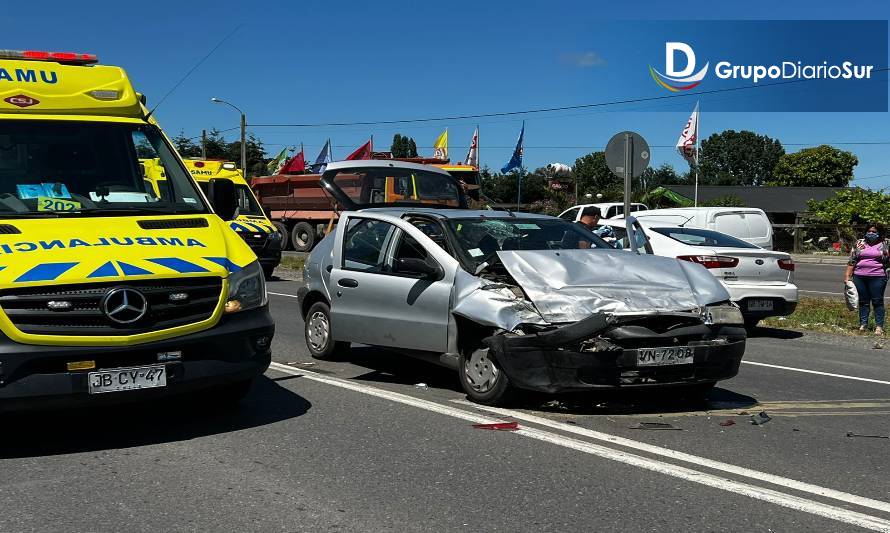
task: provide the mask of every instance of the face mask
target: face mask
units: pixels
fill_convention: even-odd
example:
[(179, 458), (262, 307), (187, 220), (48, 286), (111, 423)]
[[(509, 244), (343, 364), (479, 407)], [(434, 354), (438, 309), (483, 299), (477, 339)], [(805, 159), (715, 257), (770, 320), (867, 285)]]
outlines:
[(865, 235), (865, 239), (870, 242), (874, 242), (878, 240), (879, 238), (879, 234), (875, 232), (867, 232)]

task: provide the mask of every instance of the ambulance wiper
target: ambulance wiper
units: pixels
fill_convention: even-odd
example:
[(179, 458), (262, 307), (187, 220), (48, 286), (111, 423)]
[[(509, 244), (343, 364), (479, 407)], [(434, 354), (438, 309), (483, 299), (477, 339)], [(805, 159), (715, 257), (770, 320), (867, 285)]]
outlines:
[(80, 215), (84, 214), (106, 216), (142, 214), (151, 215), (164, 215), (177, 214), (178, 211), (170, 209), (162, 209), (132, 206), (125, 206), (121, 207), (110, 207), (82, 208), (75, 211), (65, 212), (58, 212), (62, 214)]

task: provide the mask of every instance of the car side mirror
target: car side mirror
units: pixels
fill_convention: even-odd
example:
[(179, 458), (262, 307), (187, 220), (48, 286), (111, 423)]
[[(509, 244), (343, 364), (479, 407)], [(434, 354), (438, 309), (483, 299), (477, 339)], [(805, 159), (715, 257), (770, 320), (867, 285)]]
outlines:
[(207, 193), (208, 198), (216, 214), (224, 220), (228, 221), (234, 219), (237, 208), (237, 201), (234, 183), (231, 180), (223, 178), (214, 178), (209, 181)]
[(424, 260), (415, 258), (402, 258), (397, 261), (399, 273), (420, 275), (424, 279), (439, 281), (444, 277), (444, 270), (437, 264), (431, 264)]

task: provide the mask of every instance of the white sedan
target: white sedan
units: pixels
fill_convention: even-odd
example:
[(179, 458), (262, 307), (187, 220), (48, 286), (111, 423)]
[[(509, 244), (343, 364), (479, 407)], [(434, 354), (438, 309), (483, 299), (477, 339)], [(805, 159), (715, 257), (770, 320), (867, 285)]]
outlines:
[[(798, 287), (793, 283), (794, 263), (789, 253), (766, 250), (731, 236), (712, 230), (682, 227), (674, 224), (654, 222), (647, 223), (639, 222), (646, 234), (645, 242), (638, 237), (639, 251), (656, 255), (676, 258), (701, 264), (724, 284), (731, 296), (732, 301), (739, 305), (748, 327), (754, 327), (761, 319), (771, 316), (784, 316), (793, 313), (798, 301)], [(628, 248), (626, 228), (618, 224), (612, 226), (603, 221), (599, 231), (607, 240), (615, 239), (616, 247)]]

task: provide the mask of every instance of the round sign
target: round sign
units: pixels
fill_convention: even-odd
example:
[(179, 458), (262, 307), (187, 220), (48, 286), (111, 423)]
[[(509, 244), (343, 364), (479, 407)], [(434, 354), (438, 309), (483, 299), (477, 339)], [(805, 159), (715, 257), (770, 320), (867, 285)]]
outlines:
[[(605, 152), (606, 164), (614, 174), (623, 178), (625, 174), (625, 167), (630, 161), (630, 173), (632, 177), (639, 177), (648, 166), (650, 161), (650, 150), (648, 144), (643, 137), (634, 132), (626, 131), (614, 135), (608, 142)], [(626, 157), (629, 152), (630, 158)]]

